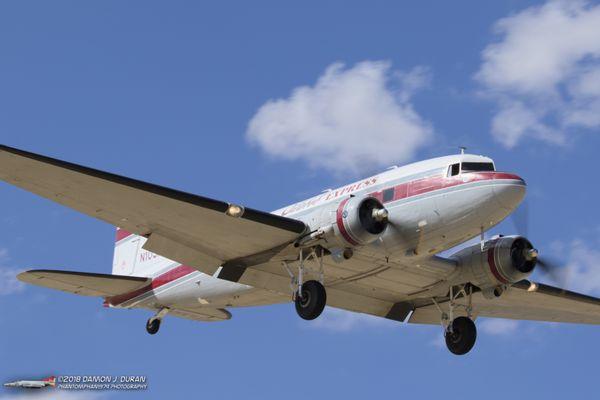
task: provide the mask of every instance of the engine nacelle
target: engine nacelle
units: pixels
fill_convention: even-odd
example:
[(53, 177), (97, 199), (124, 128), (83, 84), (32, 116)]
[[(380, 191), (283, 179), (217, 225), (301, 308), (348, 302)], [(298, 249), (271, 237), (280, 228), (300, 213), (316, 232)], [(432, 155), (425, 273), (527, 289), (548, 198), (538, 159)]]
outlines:
[(388, 212), (379, 200), (373, 197), (359, 197), (351, 196), (337, 203), (320, 208), (300, 218), (311, 227), (312, 232), (295, 243), (296, 247), (303, 246), (322, 245), (337, 254), (344, 250), (344, 258), (350, 258), (352, 254), (352, 248), (367, 245), (375, 241), (382, 236), (388, 226)]
[(463, 249), (451, 257), (458, 261), (457, 275), (451, 279), (471, 283), (481, 288), (485, 294), (491, 290), (493, 295), (498, 296), (502, 293), (503, 288), (526, 278), (532, 273), (537, 261), (537, 252), (526, 238), (519, 236), (506, 236), (493, 239), (485, 242), (483, 250), (479, 244)]
[(335, 235), (343, 239), (347, 246), (349, 245), (353, 247), (365, 245), (373, 242), (379, 238), (383, 234), (387, 227), (388, 223), (388, 212), (377, 198), (369, 197), (349, 197), (341, 202), (337, 207), (335, 214), (335, 220), (333, 224)]

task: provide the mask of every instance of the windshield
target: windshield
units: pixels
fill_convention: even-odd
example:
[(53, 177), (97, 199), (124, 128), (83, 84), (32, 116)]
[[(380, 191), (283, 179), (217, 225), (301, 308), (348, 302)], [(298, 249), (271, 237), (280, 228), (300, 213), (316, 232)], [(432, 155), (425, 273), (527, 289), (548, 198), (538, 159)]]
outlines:
[(464, 172), (470, 172), (491, 171), (495, 171), (493, 163), (487, 162), (463, 162), (461, 165), (461, 171)]

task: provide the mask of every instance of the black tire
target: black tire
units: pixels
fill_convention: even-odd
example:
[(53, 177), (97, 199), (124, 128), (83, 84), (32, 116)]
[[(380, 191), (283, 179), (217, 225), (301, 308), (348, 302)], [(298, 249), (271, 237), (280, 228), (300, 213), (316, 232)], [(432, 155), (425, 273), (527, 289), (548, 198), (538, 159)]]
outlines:
[(448, 330), (445, 334), (445, 340), (449, 351), (456, 355), (463, 355), (469, 352), (473, 347), (475, 343), (477, 334), (476, 331), (476, 327), (473, 321), (469, 318), (461, 316), (455, 319), (452, 323), (452, 331)]
[(152, 319), (152, 318), (147, 321), (146, 328), (147, 332), (152, 335), (156, 334), (159, 330), (161, 321), (158, 319)]
[(301, 295), (297, 294), (295, 300), (295, 307), (297, 312), (300, 317), (306, 320), (312, 320), (318, 317), (322, 312), (326, 304), (326, 291), (323, 285), (319, 281), (311, 280), (303, 283), (301, 290)]

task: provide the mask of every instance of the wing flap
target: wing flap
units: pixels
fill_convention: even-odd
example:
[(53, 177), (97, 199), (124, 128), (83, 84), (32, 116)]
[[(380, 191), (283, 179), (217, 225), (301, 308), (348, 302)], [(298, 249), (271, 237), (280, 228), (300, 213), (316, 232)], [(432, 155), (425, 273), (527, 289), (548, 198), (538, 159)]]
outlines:
[[(155, 235), (177, 242), (196, 253), (196, 257), (218, 265), (222, 261), (255, 254), (295, 240), (307, 228), (303, 222), (248, 208), (239, 209), (241, 215), (234, 217), (227, 214), (229, 203), (195, 195), (28, 152), (0, 145), (0, 179), (51, 200), (122, 228), (130, 232), (147, 237)], [(180, 262), (190, 264), (168, 254), (160, 254)]]
[(209, 322), (229, 320), (232, 316), (230, 312), (224, 309), (201, 307), (197, 308), (174, 308), (169, 311), (170, 315), (182, 318), (196, 321)]
[(95, 296), (102, 297), (113, 296), (132, 291), (150, 283), (150, 278), (91, 273), (71, 271), (45, 270), (33, 270), (21, 273), (17, 276), (20, 281), (35, 285), (63, 291), (74, 294), (86, 296)]

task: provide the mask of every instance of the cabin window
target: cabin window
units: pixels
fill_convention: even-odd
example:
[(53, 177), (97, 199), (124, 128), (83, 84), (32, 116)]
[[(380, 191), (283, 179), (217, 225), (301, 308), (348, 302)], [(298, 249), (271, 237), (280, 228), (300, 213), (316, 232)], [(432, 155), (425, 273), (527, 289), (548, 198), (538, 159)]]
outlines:
[(465, 172), (470, 172), (491, 171), (495, 171), (493, 163), (485, 162), (463, 162), (462, 165), (462, 171)]
[(456, 163), (458, 164), (454, 164), (449, 167), (448, 176), (455, 176), (459, 174), (460, 166), (460, 164)]
[(383, 203), (385, 203), (393, 200), (394, 198), (394, 188), (390, 188), (383, 191)]

